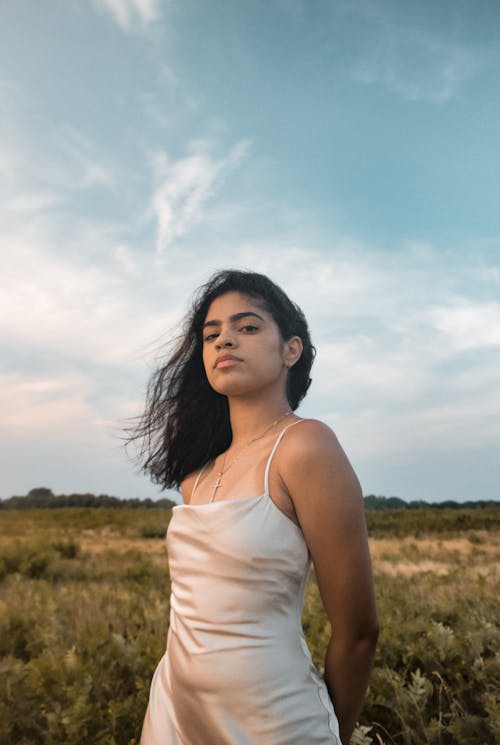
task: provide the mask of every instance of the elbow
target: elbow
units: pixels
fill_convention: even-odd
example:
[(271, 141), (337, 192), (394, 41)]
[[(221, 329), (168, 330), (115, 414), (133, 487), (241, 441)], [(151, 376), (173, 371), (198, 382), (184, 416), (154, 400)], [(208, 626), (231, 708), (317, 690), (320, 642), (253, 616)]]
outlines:
[(365, 627), (352, 642), (352, 649), (354, 653), (364, 658), (373, 659), (376, 650), (380, 629), (377, 621), (369, 626)]
[(363, 650), (367, 653), (374, 653), (376, 648), (380, 632), (380, 628), (378, 620), (375, 616), (373, 619), (368, 620), (356, 627), (352, 627), (344, 634), (341, 633), (336, 636), (340, 643), (344, 642), (349, 647)]
[(366, 629), (364, 633), (364, 637), (365, 643), (369, 646), (374, 650), (376, 648), (380, 632), (380, 627), (379, 623), (376, 618), (375, 621)]
[(331, 656), (331, 660), (349, 660), (351, 664), (366, 666), (370, 668), (374, 660), (379, 633), (379, 628), (377, 624), (354, 633), (337, 634), (333, 633), (330, 639), (327, 652), (327, 657)]
[(360, 630), (360, 641), (364, 641), (367, 646), (372, 646), (374, 650), (377, 644), (380, 632), (380, 625), (376, 612), (368, 619)]

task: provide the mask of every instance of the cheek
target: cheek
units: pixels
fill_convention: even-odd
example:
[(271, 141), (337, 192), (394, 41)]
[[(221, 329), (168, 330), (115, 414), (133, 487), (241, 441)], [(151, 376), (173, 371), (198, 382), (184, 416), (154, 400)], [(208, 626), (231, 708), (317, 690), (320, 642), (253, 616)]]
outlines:
[(269, 341), (267, 352), (267, 358), (269, 365), (274, 367), (281, 368), (283, 363), (283, 357), (284, 349), (283, 344), (278, 340), (274, 339)]
[(279, 349), (276, 348), (276, 345), (269, 345), (268, 349), (262, 354), (256, 363), (257, 369), (261, 371), (261, 373), (271, 377), (276, 377), (281, 371), (283, 367), (283, 362), (282, 355)]

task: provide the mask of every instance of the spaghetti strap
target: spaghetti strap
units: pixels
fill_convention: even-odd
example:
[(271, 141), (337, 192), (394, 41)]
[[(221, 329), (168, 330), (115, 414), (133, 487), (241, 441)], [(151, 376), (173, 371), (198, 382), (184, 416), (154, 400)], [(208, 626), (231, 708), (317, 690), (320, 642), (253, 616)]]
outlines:
[(283, 436), (288, 429), (306, 420), (303, 419), (299, 419), (284, 427), (281, 431), (278, 436), (269, 456), (266, 466), (264, 478), (264, 492), (266, 496), (269, 496), (269, 476), (270, 466), (274, 455), (280, 443)]
[[(335, 710), (326, 685), (312, 659), (301, 625), (301, 616), (311, 557), (303, 531), (271, 498), (262, 493), (254, 496), (245, 496), (260, 463), (260, 480), (267, 460), (266, 491), (270, 464), (287, 427), (284, 422), (275, 428), (251, 468), (241, 469), (229, 499), (200, 503), (196, 494), (191, 505), (174, 507), (166, 538), (171, 582), (170, 621), (167, 648), (154, 673), (140, 745), (341, 745)], [(210, 464), (196, 487), (202, 491), (213, 475)]]
[(207, 462), (200, 470), (196, 478), (191, 494), (190, 499), (190, 503), (192, 499), (194, 495), (198, 485), (201, 476), (206, 468), (208, 464)]

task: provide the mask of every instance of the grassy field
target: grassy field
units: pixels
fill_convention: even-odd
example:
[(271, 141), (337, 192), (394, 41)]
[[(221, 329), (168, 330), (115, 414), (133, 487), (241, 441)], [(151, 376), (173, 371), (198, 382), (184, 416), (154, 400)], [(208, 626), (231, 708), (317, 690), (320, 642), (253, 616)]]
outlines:
[[(5, 745), (78, 745), (83, 744), (130, 745), (138, 740), (152, 673), (164, 650), (168, 618), (169, 578), (164, 536), (171, 513), (155, 509), (74, 509), (54, 510), (0, 510), (0, 744)], [(367, 513), (382, 630), (367, 702), (353, 741), (358, 745), (487, 745), (500, 742), (500, 666), (498, 576), (500, 561), (500, 512), (499, 508), (470, 510), (375, 510)], [(306, 635), (316, 664), (321, 667), (329, 631), (314, 579), (311, 573), (303, 616)]]

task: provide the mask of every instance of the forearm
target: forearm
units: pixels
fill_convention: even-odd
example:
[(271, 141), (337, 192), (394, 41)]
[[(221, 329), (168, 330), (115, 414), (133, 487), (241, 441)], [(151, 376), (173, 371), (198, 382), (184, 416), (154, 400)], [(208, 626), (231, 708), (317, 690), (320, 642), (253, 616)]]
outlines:
[(339, 641), (333, 635), (328, 646), (325, 661), (325, 679), (335, 710), (339, 724), (341, 741), (343, 745), (348, 745), (359, 714), (362, 708), (371, 671), (378, 633), (374, 631), (373, 635), (356, 640)]

